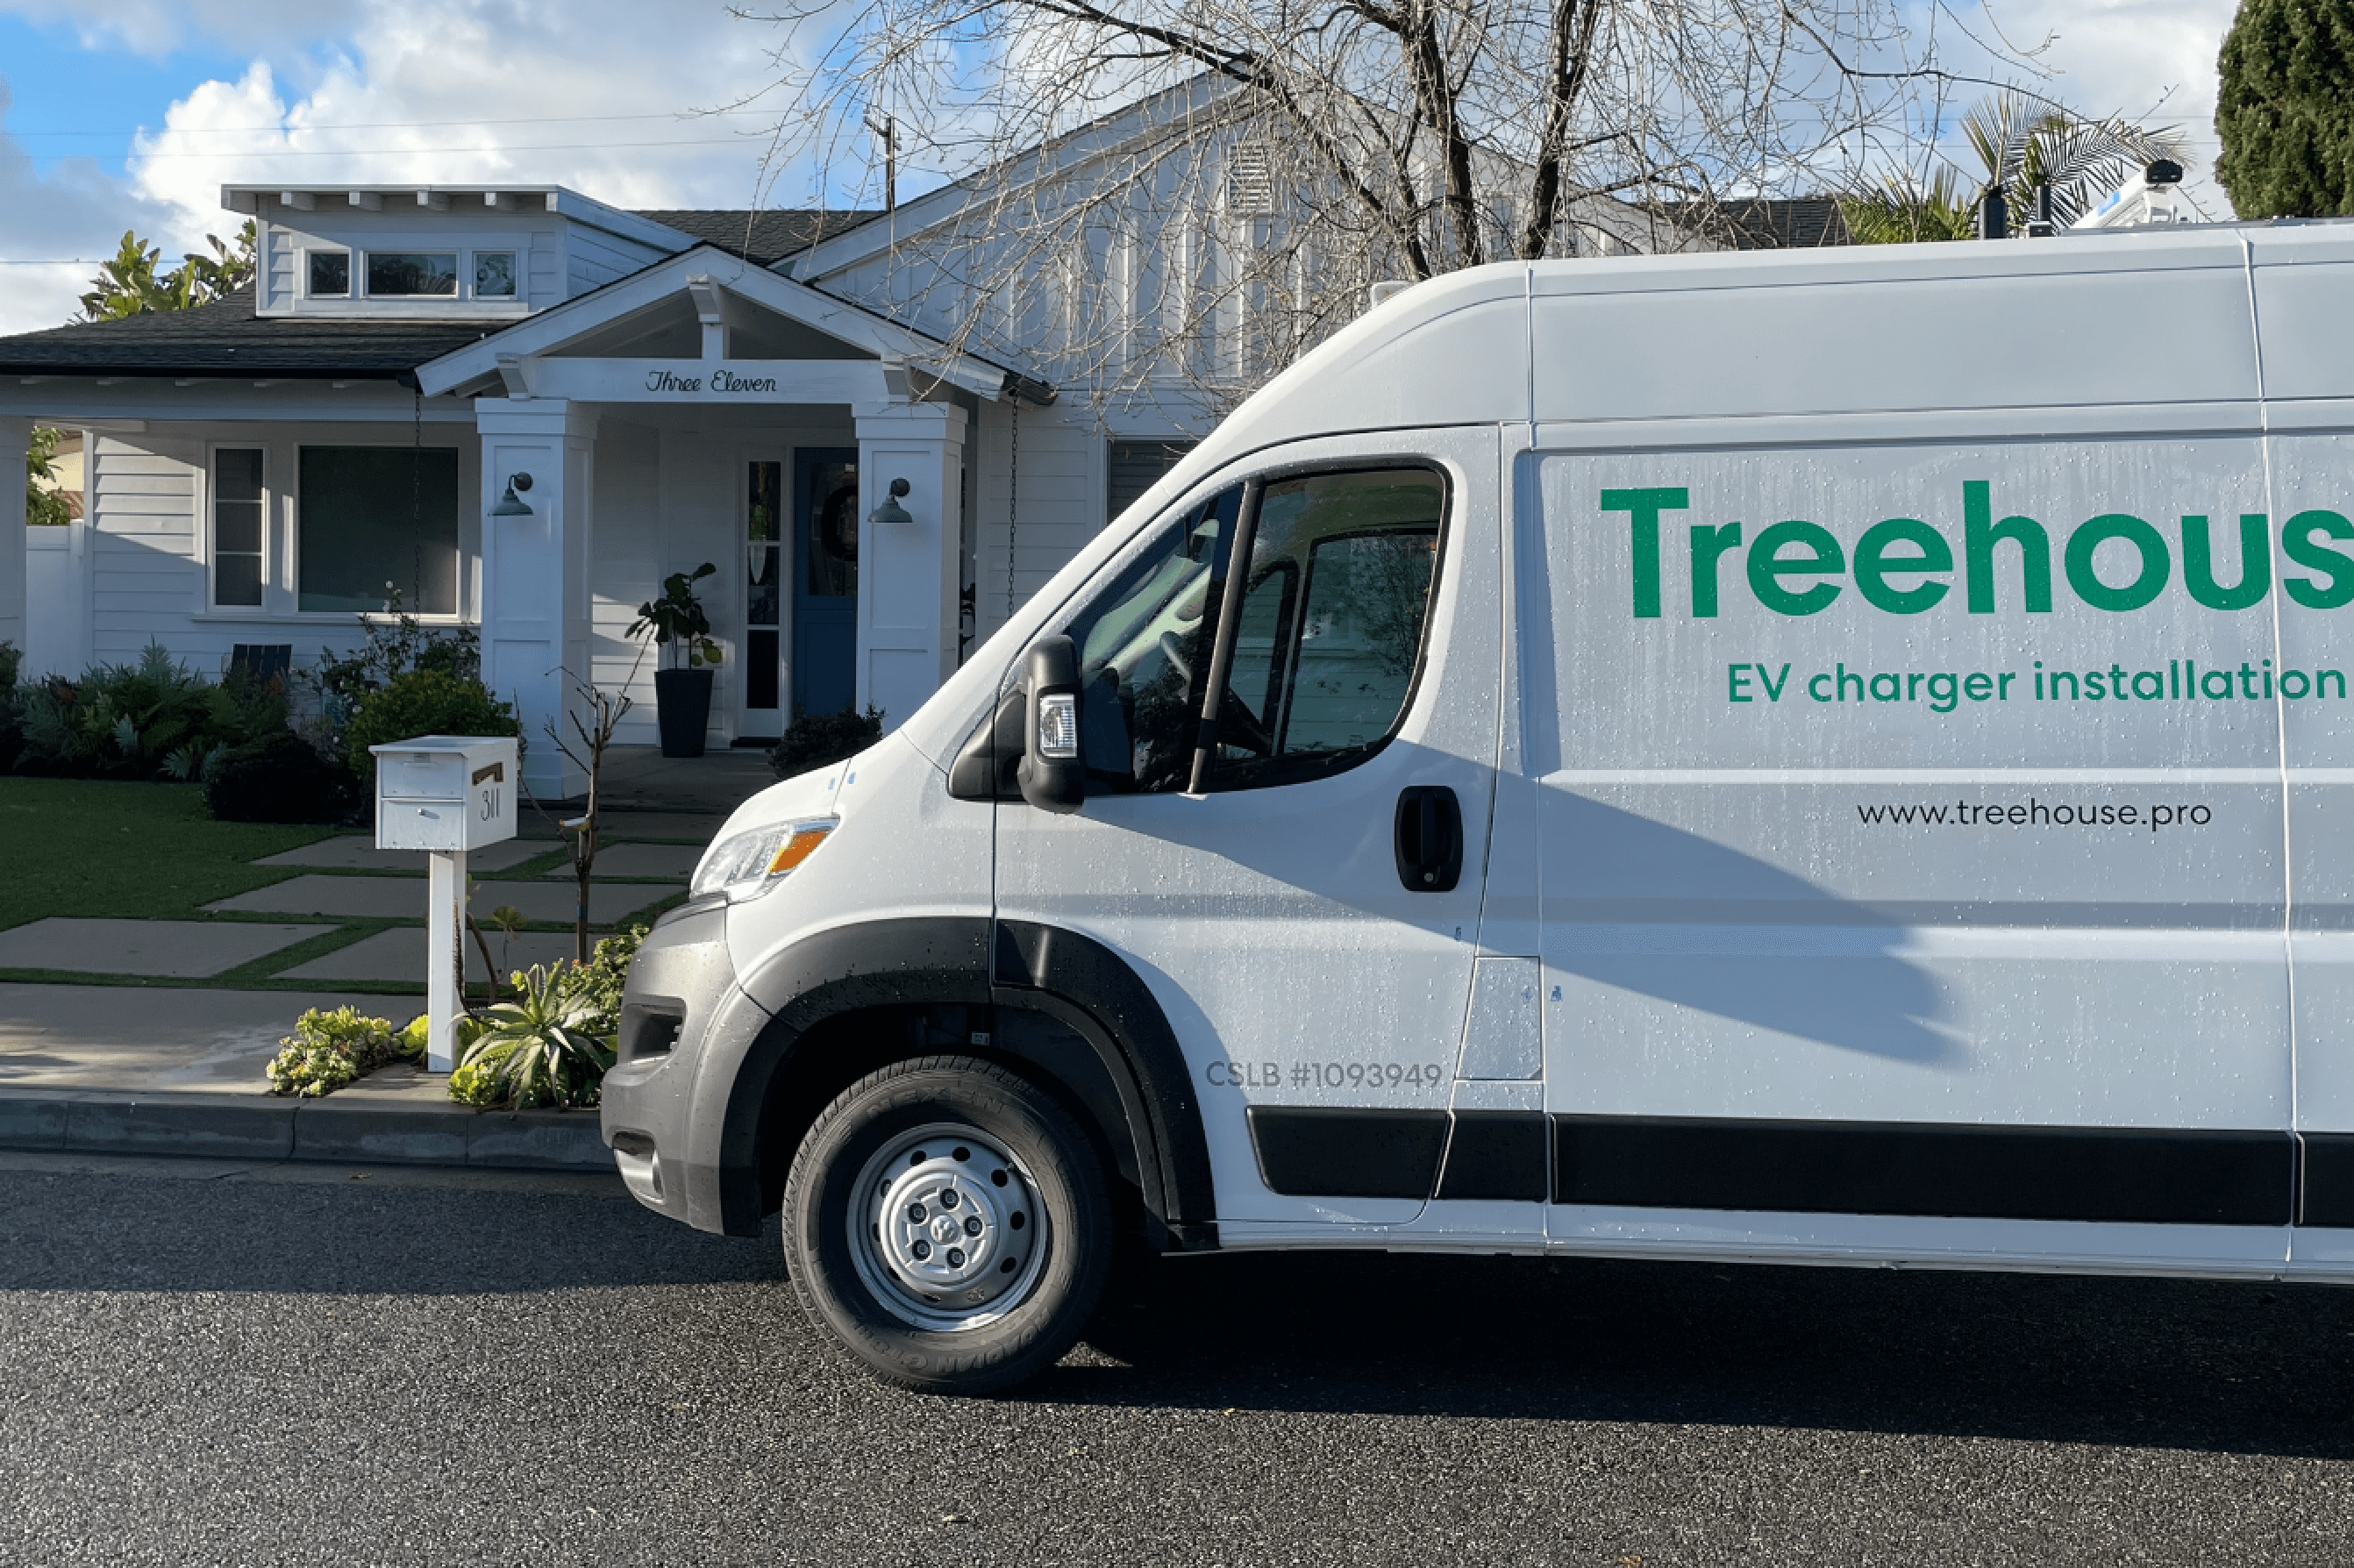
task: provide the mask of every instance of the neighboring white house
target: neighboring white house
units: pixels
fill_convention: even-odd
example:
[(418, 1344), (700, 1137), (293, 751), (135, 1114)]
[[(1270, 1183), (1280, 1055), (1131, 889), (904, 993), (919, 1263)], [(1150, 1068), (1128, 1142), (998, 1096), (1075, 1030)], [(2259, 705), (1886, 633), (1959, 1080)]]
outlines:
[[(230, 185), (223, 205), (257, 221), (259, 276), (251, 288), (200, 309), (0, 338), (0, 450), (23, 446), (36, 422), (83, 432), (87, 517), (70, 560), (43, 561), (44, 585), (73, 577), (74, 609), (45, 585), (46, 644), (114, 662), (156, 641), (204, 671), (225, 669), (237, 649), (290, 649), (298, 666), (358, 641), (357, 612), (382, 610), (391, 592), (429, 623), (480, 625), (485, 681), (517, 702), (531, 735), (567, 707), (576, 676), (619, 687), (637, 667), (625, 742), (653, 739), (652, 664), (622, 633), (665, 575), (715, 563), (701, 588), (722, 650), (708, 736), (717, 745), (774, 738), (795, 714), (875, 705), (892, 720), (910, 713), (983, 637), (1207, 429), (1219, 399), (1197, 374), (1130, 374), (1113, 396), (1078, 344), (1080, 319), (1167, 322), (1175, 279), (1193, 286), (1250, 244), (1264, 214), (1232, 210), (1217, 193), (1158, 217), (1182, 268), (1131, 246), (1070, 276), (1012, 257), (1007, 236), (970, 221), (1008, 180), (1083, 183), (1111, 152), (1158, 132), (1150, 103), (1002, 172), (877, 213), (622, 211), (557, 186)], [(27, 641), (22, 517), (0, 509), (0, 641)], [(546, 745), (530, 750), (535, 785), (570, 794), (581, 783)], [(1014, 268), (977, 333), (970, 276)], [(1219, 344), (1189, 349), (1233, 382), (1261, 373)], [(1186, 325), (1195, 338), (1249, 325), (1214, 313)], [(897, 480), (906, 520), (875, 521)], [(1142, 330), (1125, 352), (1161, 352)]]

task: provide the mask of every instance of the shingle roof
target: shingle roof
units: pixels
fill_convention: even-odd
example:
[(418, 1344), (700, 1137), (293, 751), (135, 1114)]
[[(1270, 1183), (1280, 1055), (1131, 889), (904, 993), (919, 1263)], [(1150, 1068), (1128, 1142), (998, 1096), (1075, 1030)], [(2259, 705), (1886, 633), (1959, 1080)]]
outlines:
[(883, 215), (876, 211), (682, 209), (641, 209), (633, 215), (667, 226), (763, 267), (809, 246)]
[(496, 331), (506, 323), (385, 322), (313, 317), (259, 317), (250, 285), (209, 304), (181, 312), (143, 314), (113, 322), (77, 323), (0, 339), (0, 373), (20, 374), (188, 376), (253, 375), (279, 377), (389, 379)]

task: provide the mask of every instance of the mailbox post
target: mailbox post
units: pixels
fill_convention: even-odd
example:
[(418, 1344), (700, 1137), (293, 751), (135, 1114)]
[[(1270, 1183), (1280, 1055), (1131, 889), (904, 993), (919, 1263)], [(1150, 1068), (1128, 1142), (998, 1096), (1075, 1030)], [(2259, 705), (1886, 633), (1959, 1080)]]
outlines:
[(515, 738), (429, 736), (369, 747), (376, 761), (376, 847), (429, 851), (428, 1065), (431, 1071), (450, 1073), (454, 1067), (454, 1024), (462, 1008), (463, 944), (468, 851), (515, 837), (520, 746)]

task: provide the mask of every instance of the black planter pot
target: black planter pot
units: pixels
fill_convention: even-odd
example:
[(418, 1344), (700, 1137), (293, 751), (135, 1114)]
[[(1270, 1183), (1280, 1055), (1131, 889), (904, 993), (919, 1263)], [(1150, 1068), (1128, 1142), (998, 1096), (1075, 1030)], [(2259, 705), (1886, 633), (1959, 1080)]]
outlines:
[(661, 752), (664, 758), (698, 758), (705, 754), (714, 674), (708, 668), (660, 669), (654, 674)]

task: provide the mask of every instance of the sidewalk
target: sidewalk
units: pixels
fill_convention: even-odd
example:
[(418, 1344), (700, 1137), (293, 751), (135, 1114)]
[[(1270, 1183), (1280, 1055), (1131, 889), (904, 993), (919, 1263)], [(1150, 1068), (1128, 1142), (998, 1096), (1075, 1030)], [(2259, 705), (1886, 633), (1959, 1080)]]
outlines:
[[(316, 1101), (270, 1096), (264, 1070), (303, 1011), (350, 1006), (403, 1025), (424, 1005), (423, 855), (377, 853), (368, 835), (344, 834), (247, 863), (281, 873), (268, 885), (205, 906), (196, 919), (40, 918), (1, 931), (0, 1029), (0, 1150), (610, 1172), (595, 1111), (479, 1112), (450, 1102), (444, 1078), (399, 1064)], [(616, 809), (607, 817), (590, 913), (600, 927), (642, 917), (674, 899), (728, 804), (772, 780), (757, 751), (702, 770), (699, 797), (684, 801), (658, 758), (631, 758), (644, 810)], [(576, 893), (555, 844), (532, 835), (474, 859), (476, 916), (507, 906), (537, 927), (508, 935), (484, 926), (501, 970), (572, 956), (568, 921)], [(471, 979), (481, 980), (481, 961), (469, 943)], [(335, 990), (336, 981), (368, 986), (367, 992)]]
[(593, 1111), (479, 1112), (449, 1102), (445, 1079), (407, 1064), (385, 1069), (315, 1101), (270, 1095), (263, 1070), (302, 1011), (350, 1004), (403, 1023), (416, 1006), (407, 999), (352, 994), (0, 983), (0, 1148), (82, 1153), (103, 1152), (600, 1171), (612, 1168)]

